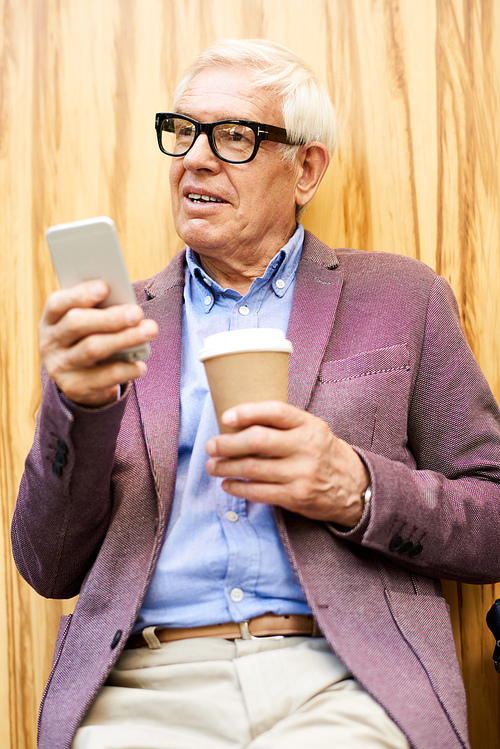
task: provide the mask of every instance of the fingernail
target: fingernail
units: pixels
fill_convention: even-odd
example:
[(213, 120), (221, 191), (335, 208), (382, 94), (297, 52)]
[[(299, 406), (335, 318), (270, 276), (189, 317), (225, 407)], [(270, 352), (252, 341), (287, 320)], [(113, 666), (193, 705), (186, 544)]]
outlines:
[(216, 454), (215, 453), (215, 440), (211, 439), (207, 441), (206, 446), (206, 450), (207, 454), (212, 455)]
[(97, 281), (90, 286), (90, 292), (91, 296), (97, 300), (101, 300), (106, 292), (106, 288), (104, 284), (98, 281)]
[(126, 320), (128, 324), (132, 325), (136, 323), (141, 319), (142, 315), (142, 311), (137, 307), (130, 307), (126, 312)]
[(141, 329), (142, 329), (143, 334), (147, 336), (148, 337), (156, 335), (157, 330), (157, 326), (155, 322), (152, 320), (146, 320), (143, 324)]
[(235, 410), (233, 409), (229, 409), (223, 413), (222, 416), (222, 420), (224, 424), (228, 425), (235, 424), (237, 420), (237, 414)]

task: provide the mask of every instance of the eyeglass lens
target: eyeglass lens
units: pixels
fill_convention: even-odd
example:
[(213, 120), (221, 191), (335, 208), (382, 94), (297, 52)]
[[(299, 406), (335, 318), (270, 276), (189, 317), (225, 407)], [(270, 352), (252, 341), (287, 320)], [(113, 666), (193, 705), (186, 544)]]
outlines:
[[(247, 160), (252, 155), (255, 145), (255, 135), (253, 130), (245, 125), (230, 123), (220, 123), (213, 128), (213, 140), (216, 150), (221, 157), (236, 162)], [(162, 147), (168, 154), (181, 156), (187, 152), (193, 143), (196, 133), (196, 125), (181, 117), (174, 117), (163, 120), (161, 132)]]

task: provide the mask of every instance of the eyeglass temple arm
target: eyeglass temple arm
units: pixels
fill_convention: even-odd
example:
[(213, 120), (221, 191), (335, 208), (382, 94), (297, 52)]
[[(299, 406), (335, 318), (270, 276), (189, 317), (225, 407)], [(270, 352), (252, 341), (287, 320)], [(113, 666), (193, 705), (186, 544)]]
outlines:
[(304, 142), (297, 142), (289, 138), (285, 129), (276, 126), (266, 125), (264, 130), (259, 127), (258, 132), (259, 136), (261, 136), (263, 140), (267, 140), (275, 142), (283, 143), (289, 145), (304, 145)]

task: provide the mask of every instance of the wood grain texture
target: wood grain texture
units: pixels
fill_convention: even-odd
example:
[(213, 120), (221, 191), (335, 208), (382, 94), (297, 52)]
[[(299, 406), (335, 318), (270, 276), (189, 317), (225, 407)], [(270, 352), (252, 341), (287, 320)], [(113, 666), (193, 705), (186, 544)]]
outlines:
[[(0, 635), (7, 646), (0, 652), (0, 746), (10, 749), (33, 749), (37, 707), (49, 669), (59, 615), (71, 610), (72, 602), (44, 601), (18, 577), (10, 556), (9, 525), (23, 463), (31, 442), (40, 394), (36, 328), (46, 296), (57, 287), (43, 234), (49, 224), (107, 213), (116, 220), (132, 278), (147, 277), (164, 266), (182, 244), (175, 234), (169, 210), (168, 161), (156, 148), (154, 114), (168, 106), (173, 85), (194, 54), (219, 37), (267, 37), (290, 47), (310, 61), (327, 86), (338, 109), (342, 132), (341, 145), (318, 195), (305, 217), (305, 224), (329, 244), (395, 252), (422, 259), (452, 282), (469, 342), (498, 399), (500, 395), (500, 175), (500, 2), (489, 0), (349, 0), (199, 0), (0, 0), (0, 382), (0, 523)], [(455, 637), (468, 693), (472, 749), (491, 749), (500, 746), (500, 681), (490, 660), (494, 642), (483, 620), (500, 587), (443, 584), (451, 607)]]

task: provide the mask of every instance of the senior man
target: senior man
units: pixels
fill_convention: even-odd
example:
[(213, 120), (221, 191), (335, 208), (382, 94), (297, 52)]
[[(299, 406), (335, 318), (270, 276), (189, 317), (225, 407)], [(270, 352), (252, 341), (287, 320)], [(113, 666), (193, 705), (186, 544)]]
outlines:
[[(44, 385), (34, 444), (28, 457), (13, 521), (13, 549), (20, 572), (42, 595), (59, 598), (80, 594), (73, 616), (63, 618), (40, 715), (39, 748), (146, 749), (375, 747), (445, 749), (468, 746), (465, 697), (439, 577), (483, 583), (499, 579), (500, 423), (498, 408), (466, 342), (449, 285), (423, 264), (391, 254), (329, 249), (296, 222), (316, 192), (335, 144), (335, 119), (330, 102), (307, 66), (292, 53), (267, 41), (225, 41), (215, 44), (198, 58), (179, 85), (172, 112), (156, 115), (159, 148), (171, 157), (170, 180), (175, 227), (187, 246), (158, 276), (136, 285), (138, 306), (95, 308), (108, 292), (104, 282), (87, 283), (50, 295), (39, 327)], [(220, 436), (198, 351), (206, 334), (255, 326), (282, 328), (293, 342), (288, 403), (249, 403), (225, 412), (224, 421), (240, 431)], [(111, 353), (153, 340), (149, 366), (108, 360)]]

